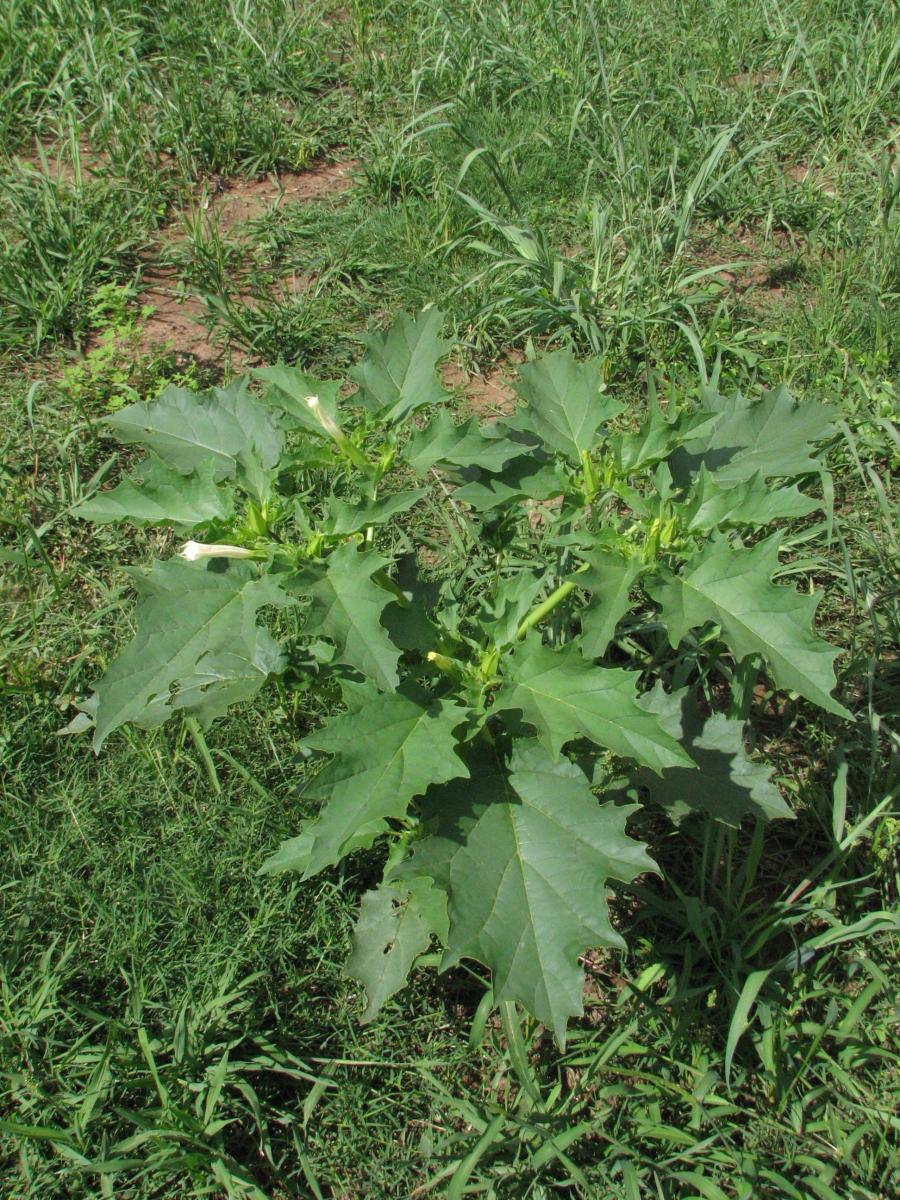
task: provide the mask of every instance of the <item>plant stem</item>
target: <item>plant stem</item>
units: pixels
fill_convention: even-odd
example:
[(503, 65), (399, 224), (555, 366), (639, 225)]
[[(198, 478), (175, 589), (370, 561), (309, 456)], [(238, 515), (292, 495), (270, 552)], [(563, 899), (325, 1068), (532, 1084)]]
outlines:
[[(574, 591), (577, 586), (577, 580), (567, 580), (553, 591), (548, 597), (529, 612), (524, 618), (517, 629), (516, 640), (523, 638), (527, 632), (547, 616), (555, 608)], [(583, 564), (574, 574), (579, 574), (588, 569), (588, 564)]]
[(208, 777), (216, 795), (221, 794), (221, 786), (213, 759), (199, 724), (195, 717), (184, 717), (185, 725), (203, 762)]

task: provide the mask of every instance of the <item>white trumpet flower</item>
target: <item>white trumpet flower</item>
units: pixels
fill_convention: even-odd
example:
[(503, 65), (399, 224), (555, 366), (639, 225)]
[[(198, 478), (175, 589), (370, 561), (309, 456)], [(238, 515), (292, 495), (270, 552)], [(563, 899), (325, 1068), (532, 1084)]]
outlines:
[(329, 436), (337, 441), (343, 439), (343, 432), (331, 416), (325, 411), (316, 395), (308, 395), (306, 399), (306, 403), (315, 418), (322, 428)]
[(206, 544), (189, 539), (178, 553), (179, 556), (191, 562), (207, 558), (220, 558), (245, 559), (254, 557), (254, 551), (243, 547), (225, 544)]

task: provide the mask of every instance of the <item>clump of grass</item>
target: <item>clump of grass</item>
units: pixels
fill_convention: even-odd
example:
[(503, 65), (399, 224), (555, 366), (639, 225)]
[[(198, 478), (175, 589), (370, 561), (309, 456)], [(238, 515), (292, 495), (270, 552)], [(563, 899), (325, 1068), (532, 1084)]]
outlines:
[(136, 273), (139, 250), (144, 243), (147, 229), (160, 215), (141, 197), (121, 186), (94, 180), (64, 183), (43, 172), (24, 170), (0, 180), (0, 294), (4, 306), (0, 320), (0, 352), (18, 349), (32, 352), (57, 339), (81, 341), (89, 328), (90, 312), (99, 288), (110, 283), (127, 283)]

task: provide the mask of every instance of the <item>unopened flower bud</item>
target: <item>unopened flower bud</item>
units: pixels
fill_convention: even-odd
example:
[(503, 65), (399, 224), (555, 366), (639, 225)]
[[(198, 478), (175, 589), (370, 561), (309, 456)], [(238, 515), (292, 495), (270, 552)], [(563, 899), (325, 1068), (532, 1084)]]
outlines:
[(343, 438), (343, 432), (331, 416), (325, 411), (316, 395), (308, 395), (306, 399), (306, 403), (315, 418), (324, 431), (332, 438), (337, 441)]
[(190, 540), (188, 540), (177, 554), (188, 561), (195, 561), (207, 558), (220, 558), (245, 559), (254, 557), (254, 551), (243, 547), (225, 544), (206, 544)]

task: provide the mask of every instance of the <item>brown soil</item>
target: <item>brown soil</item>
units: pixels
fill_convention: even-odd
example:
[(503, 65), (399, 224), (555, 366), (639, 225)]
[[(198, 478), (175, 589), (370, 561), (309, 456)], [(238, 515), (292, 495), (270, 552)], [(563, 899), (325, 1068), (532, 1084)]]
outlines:
[[(139, 347), (142, 353), (151, 354), (163, 347), (173, 349), (179, 361), (195, 360), (206, 365), (214, 363), (221, 357), (221, 348), (211, 342), (208, 331), (201, 321), (206, 308), (203, 300), (195, 296), (178, 297), (173, 280), (166, 276), (151, 272), (145, 276), (145, 289), (139, 298), (142, 305), (152, 306), (153, 311), (141, 325)], [(231, 351), (232, 366), (240, 370), (246, 361), (246, 355), (236, 349)]]
[(766, 241), (752, 226), (740, 225), (731, 234), (711, 236), (695, 245), (694, 255), (699, 265), (709, 267), (728, 262), (741, 262), (741, 266), (719, 271), (718, 276), (734, 296), (765, 306), (775, 303), (787, 304), (793, 300), (793, 286), (798, 275), (797, 251), (791, 235), (783, 229), (774, 229)]
[(822, 169), (802, 163), (786, 164), (783, 168), (784, 175), (799, 186), (808, 184), (825, 195), (833, 197), (836, 193), (834, 183)]
[[(237, 179), (217, 181), (201, 202), (201, 206), (222, 233), (234, 240), (239, 236), (238, 227), (285, 203), (302, 203), (320, 200), (347, 190), (352, 184), (351, 173), (356, 164), (352, 159), (334, 163), (318, 163), (305, 170), (255, 180)], [(145, 353), (166, 345), (179, 356), (211, 364), (221, 358), (221, 348), (212, 342), (202, 320), (205, 310), (204, 302), (197, 296), (178, 297), (176, 279), (152, 264), (144, 275), (144, 289), (139, 299), (140, 303), (152, 306), (154, 311), (142, 326), (140, 346)], [(315, 282), (310, 275), (292, 275), (282, 284), (291, 295), (306, 290)], [(185, 238), (180, 223), (174, 221), (162, 232), (161, 244), (171, 244)], [(232, 349), (231, 355), (232, 368), (241, 369), (251, 360), (246, 353)]]
[(461, 393), (469, 410), (480, 419), (509, 415), (515, 409), (515, 394), (508, 377), (514, 373), (515, 365), (524, 359), (519, 352), (511, 352), (505, 360), (484, 374), (475, 373), (469, 374), (454, 362), (444, 363), (440, 369), (441, 377), (445, 386)]
[(317, 163), (300, 172), (270, 175), (258, 180), (236, 179), (216, 182), (213, 192), (202, 199), (201, 206), (222, 233), (230, 233), (236, 226), (252, 220), (285, 203), (303, 203), (341, 193), (352, 186), (352, 172), (357, 164), (354, 159), (333, 163)]
[(757, 72), (740, 72), (727, 77), (725, 81), (726, 85), (736, 87), (757, 87), (772, 86), (777, 83), (780, 77), (780, 72), (775, 70)]

